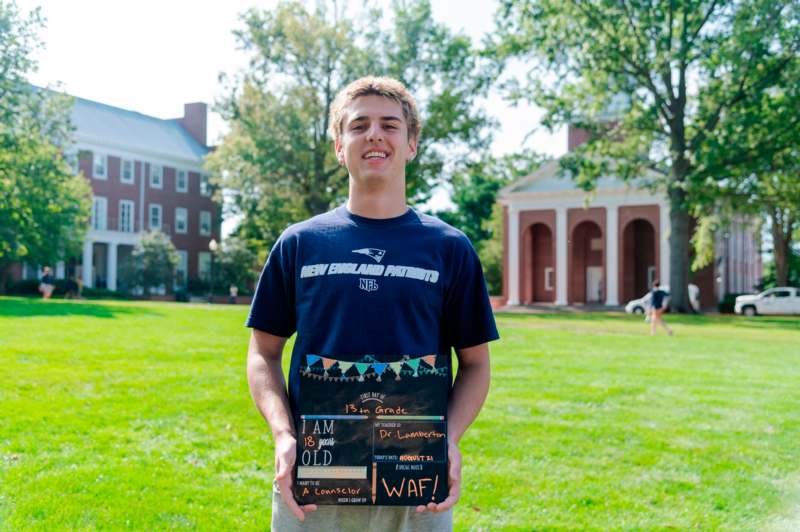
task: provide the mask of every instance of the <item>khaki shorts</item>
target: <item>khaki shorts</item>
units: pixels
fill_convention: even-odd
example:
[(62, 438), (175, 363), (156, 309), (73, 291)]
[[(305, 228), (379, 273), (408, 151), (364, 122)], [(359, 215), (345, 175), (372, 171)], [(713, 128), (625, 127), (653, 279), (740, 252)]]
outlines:
[(278, 532), (312, 531), (373, 532), (451, 532), (453, 528), (453, 516), (452, 509), (445, 512), (437, 513), (425, 512), (419, 513), (412, 507), (374, 506), (340, 506), (320, 505), (317, 510), (306, 514), (305, 521), (301, 523), (291, 512), (283, 501), (278, 486), (273, 483), (272, 519), (271, 530)]

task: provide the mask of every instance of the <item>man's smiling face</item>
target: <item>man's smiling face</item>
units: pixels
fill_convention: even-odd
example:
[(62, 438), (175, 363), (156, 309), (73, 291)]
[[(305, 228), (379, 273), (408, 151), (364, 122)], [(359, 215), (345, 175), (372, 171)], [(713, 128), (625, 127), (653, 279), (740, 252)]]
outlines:
[(355, 99), (346, 106), (343, 120), (341, 137), (337, 139), (335, 147), (338, 160), (346, 166), (352, 178), (358, 182), (367, 183), (374, 180), (382, 180), (403, 179), (405, 175), (405, 165), (416, 153), (416, 139), (409, 139), (407, 125), (400, 103), (378, 95), (367, 95)]

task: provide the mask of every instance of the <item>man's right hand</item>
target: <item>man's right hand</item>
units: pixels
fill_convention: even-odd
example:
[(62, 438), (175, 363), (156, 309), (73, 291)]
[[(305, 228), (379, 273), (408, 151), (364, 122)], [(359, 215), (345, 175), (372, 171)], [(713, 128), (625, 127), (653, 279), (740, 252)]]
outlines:
[(305, 513), (317, 510), (317, 505), (312, 504), (300, 506), (294, 498), (292, 487), (292, 475), (296, 457), (296, 437), (289, 435), (278, 437), (275, 442), (275, 468), (276, 474), (275, 478), (277, 482), (281, 497), (286, 505), (290, 510), (301, 522), (305, 520)]

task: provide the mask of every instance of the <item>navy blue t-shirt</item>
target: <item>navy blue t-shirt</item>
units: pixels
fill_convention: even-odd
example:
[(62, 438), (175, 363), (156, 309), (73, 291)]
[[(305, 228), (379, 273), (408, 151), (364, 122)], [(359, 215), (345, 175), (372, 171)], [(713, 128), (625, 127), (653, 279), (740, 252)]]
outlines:
[(661, 309), (663, 305), (665, 297), (668, 296), (666, 292), (657, 288), (654, 288), (651, 293), (651, 304), (654, 309)]
[(447, 375), (451, 373), (451, 348), (471, 347), (499, 338), (478, 256), (465, 234), (436, 218), (409, 209), (401, 216), (388, 219), (371, 219), (352, 214), (343, 206), (292, 226), (285, 230), (272, 249), (258, 283), (246, 326), (286, 338), (297, 332), (289, 372), (289, 395), (292, 412), (298, 412), (299, 377), (302, 355), (311, 354), (343, 360), (358, 360), (367, 354), (378, 360), (396, 360), (399, 355), (417, 356), (435, 354), (447, 364)]

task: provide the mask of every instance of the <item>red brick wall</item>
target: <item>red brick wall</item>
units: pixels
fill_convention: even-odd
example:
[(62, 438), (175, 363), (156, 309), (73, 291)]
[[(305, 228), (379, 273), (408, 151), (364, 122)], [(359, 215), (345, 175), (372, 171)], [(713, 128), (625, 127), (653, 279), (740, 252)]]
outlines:
[[(569, 209), (567, 213), (568, 257), (568, 268), (567, 299), (569, 303), (576, 303), (585, 302), (586, 296), (586, 275), (585, 270), (587, 266), (602, 266), (604, 273), (606, 267), (605, 258), (606, 211), (604, 207), (592, 207), (583, 209)], [(589, 252), (589, 242), (590, 238), (601, 238), (601, 250)], [(592, 222), (584, 227), (583, 225), (576, 233), (575, 229), (584, 222)], [(604, 300), (606, 293), (606, 288), (603, 283), (602, 293)]]
[(509, 220), (508, 207), (504, 205), (503, 208), (503, 265), (502, 288), (502, 294), (504, 301), (508, 301), (509, 277), (509, 260), (508, 256), (509, 236)]
[[(521, 211), (520, 216), (520, 240), (519, 244), (520, 254), (519, 270), (520, 274), (520, 299), (521, 303), (546, 302), (555, 302), (555, 259), (556, 255), (555, 242), (555, 224), (556, 214), (554, 209)], [(545, 290), (544, 271), (546, 267), (554, 267), (553, 282), (553, 290)]]
[[(713, 262), (695, 273), (690, 270), (689, 277), (689, 282), (697, 285), (700, 291), (700, 301), (701, 309), (711, 309), (715, 307), (718, 300), (716, 290), (716, 286), (714, 268), (714, 262)], [(697, 224), (696, 219), (691, 218), (689, 225), (689, 239), (693, 234)], [(690, 267), (694, 257), (693, 248), (690, 243), (689, 247), (690, 253), (689, 263)]]
[[(660, 241), (661, 237), (660, 218), (660, 209), (658, 205), (642, 205), (640, 206), (623, 206), (619, 208), (618, 227), (618, 261), (619, 267), (618, 280), (620, 303), (625, 303), (630, 300), (642, 296), (644, 292), (637, 293), (634, 273), (632, 256), (636, 253), (634, 235), (629, 231), (626, 236), (625, 230), (629, 228), (629, 224), (636, 220), (644, 220), (652, 226), (654, 238), (653, 261), (656, 268), (656, 277), (660, 278), (661, 274), (660, 267)], [(667, 279), (661, 282), (668, 283)]]
[[(119, 157), (108, 155), (107, 179), (92, 179), (92, 152), (85, 151), (80, 153), (79, 168), (89, 179), (94, 195), (107, 197), (108, 207), (108, 229), (118, 230), (118, 207), (120, 198), (134, 201), (135, 230), (139, 231), (140, 196), (140, 181), (145, 177), (144, 224), (145, 231), (149, 228), (149, 205), (153, 203), (161, 204), (162, 210), (162, 230), (169, 235), (177, 249), (187, 251), (188, 273), (189, 277), (197, 277), (198, 253), (202, 251), (208, 251), (208, 243), (212, 237), (220, 241), (220, 225), (219, 210), (210, 197), (200, 195), (200, 173), (188, 171), (188, 192), (177, 192), (175, 188), (176, 167), (163, 166), (162, 189), (152, 188), (149, 181), (150, 163), (145, 160), (144, 169), (146, 173), (142, 175), (142, 165), (138, 160), (135, 164), (135, 177), (133, 185), (120, 182), (121, 161)], [(187, 234), (175, 234), (175, 207), (187, 208)], [(211, 211), (212, 227), (212, 236), (200, 236), (199, 231), (199, 223), (200, 211)]]

